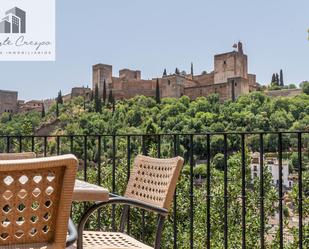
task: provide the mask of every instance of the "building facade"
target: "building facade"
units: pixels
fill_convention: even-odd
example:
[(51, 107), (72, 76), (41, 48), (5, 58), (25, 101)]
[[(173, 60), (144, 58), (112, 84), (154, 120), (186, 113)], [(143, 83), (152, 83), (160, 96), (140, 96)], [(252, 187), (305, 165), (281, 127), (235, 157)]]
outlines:
[[(272, 176), (272, 181), (274, 186), (278, 186), (279, 184), (279, 163), (278, 158), (272, 158), (274, 157), (270, 158), (265, 158), (263, 159), (265, 167), (271, 174)], [(282, 183), (285, 188), (289, 188), (293, 187), (294, 179), (293, 175), (289, 175), (289, 166), (288, 161), (284, 160), (282, 162)], [(253, 180), (260, 177), (260, 153), (256, 152), (251, 155), (251, 162), (250, 166), (251, 170), (251, 179)]]
[(21, 113), (26, 113), (32, 111), (34, 111), (41, 112), (43, 108), (43, 101), (37, 100), (32, 100), (23, 103), (19, 105), (18, 112)]
[(119, 71), (119, 77), (113, 77), (112, 72), (113, 69), (111, 65), (99, 64), (93, 66), (93, 90), (97, 84), (101, 97), (103, 93), (104, 82), (108, 93), (111, 89), (116, 99), (124, 99), (131, 98), (137, 95), (151, 96), (155, 96), (157, 79), (159, 82), (161, 97), (171, 97), (178, 98), (185, 95), (193, 99), (215, 93), (218, 93), (221, 101), (234, 100), (240, 96), (256, 90), (259, 86), (256, 81), (256, 75), (248, 73), (248, 61), (247, 56), (243, 52), (242, 43), (239, 42), (237, 51), (220, 54), (214, 56), (214, 70), (209, 73), (203, 73), (199, 75), (193, 75), (193, 67), (190, 74), (176, 72), (170, 75), (165, 74), (161, 77), (147, 80), (141, 78), (141, 71), (137, 70), (123, 69)]

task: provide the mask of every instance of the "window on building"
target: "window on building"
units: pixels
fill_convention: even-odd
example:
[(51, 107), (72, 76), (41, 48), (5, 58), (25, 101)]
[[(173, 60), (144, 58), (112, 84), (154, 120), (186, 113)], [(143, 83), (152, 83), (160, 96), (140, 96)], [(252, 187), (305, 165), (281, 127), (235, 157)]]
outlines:
[(254, 171), (257, 171), (257, 167), (258, 166), (254, 165)]
[(255, 171), (253, 175), (254, 175), (254, 178), (257, 178), (257, 173)]

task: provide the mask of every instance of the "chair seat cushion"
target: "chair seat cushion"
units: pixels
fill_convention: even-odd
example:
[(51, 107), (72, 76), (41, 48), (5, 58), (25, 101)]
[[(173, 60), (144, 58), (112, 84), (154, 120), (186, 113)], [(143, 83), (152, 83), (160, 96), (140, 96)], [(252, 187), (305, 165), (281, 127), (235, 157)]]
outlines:
[(85, 231), (83, 237), (83, 249), (153, 249), (153, 247), (151, 247), (142, 243), (131, 237), (123, 233), (113, 232), (95, 232)]

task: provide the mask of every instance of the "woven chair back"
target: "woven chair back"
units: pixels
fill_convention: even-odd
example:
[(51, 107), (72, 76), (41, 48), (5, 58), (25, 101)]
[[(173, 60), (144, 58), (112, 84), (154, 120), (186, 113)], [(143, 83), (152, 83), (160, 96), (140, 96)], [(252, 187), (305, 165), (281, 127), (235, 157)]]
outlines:
[(148, 157), (146, 156), (138, 155), (135, 159), (133, 167), (131, 172), (130, 177), (125, 194), (125, 197), (127, 197), (142, 201), (162, 208), (169, 209), (170, 205), (171, 204), (176, 186), (184, 160), (180, 157), (178, 157), (167, 159), (160, 159)]
[(52, 248), (65, 248), (65, 244), (67, 233), (67, 228), (77, 167), (77, 159), (72, 155), (54, 157), (18, 160), (0, 160), (0, 247), (9, 248), (14, 245), (30, 245), (29, 249), (33, 245), (52, 245)]

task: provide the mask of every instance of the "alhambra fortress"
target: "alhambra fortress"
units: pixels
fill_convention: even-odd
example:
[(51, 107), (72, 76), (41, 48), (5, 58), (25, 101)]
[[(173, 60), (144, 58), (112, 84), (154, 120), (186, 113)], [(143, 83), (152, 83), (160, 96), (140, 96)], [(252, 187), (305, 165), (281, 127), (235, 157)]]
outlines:
[[(74, 97), (82, 96), (86, 98), (90, 97), (96, 86), (98, 86), (99, 94), (102, 98), (104, 85), (107, 93), (112, 92), (114, 98), (119, 100), (126, 99), (139, 95), (154, 97), (156, 94), (156, 87), (158, 82), (161, 98), (171, 97), (172, 98), (178, 98), (184, 95), (194, 99), (201, 96), (207, 96), (214, 93), (218, 94), (221, 102), (229, 100), (234, 100), (241, 96), (257, 90), (260, 86), (256, 81), (256, 75), (248, 73), (248, 57), (243, 51), (243, 46), (241, 42), (232, 46), (236, 49), (230, 52), (214, 55), (214, 70), (209, 73), (194, 74), (193, 66), (191, 63), (191, 70), (190, 74), (183, 71), (181, 72), (176, 68), (175, 73), (168, 75), (165, 69), (162, 76), (151, 79), (142, 79), (140, 70), (120, 69), (118, 77), (113, 76), (113, 69), (112, 65), (100, 64), (93, 65), (92, 70), (92, 89), (84, 87), (74, 87), (69, 94), (63, 96), (64, 102)], [(55, 101), (55, 99), (41, 100), (33, 100), (26, 102), (18, 99), (18, 93), (15, 91), (10, 91), (0, 90), (0, 113), (20, 113), (34, 110), (41, 111), (43, 104), (46, 111)], [(285, 96), (284, 91), (273, 91), (277, 94)], [(294, 94), (290, 89), (287, 94)], [(272, 95), (268, 91), (267, 94)]]
[(257, 89), (259, 85), (256, 81), (256, 75), (248, 73), (248, 57), (244, 54), (242, 44), (240, 41), (237, 46), (239, 50), (221, 54), (214, 55), (214, 71), (207, 73), (205, 72), (199, 75), (194, 75), (192, 64), (190, 75), (184, 72), (180, 72), (177, 68), (174, 74), (167, 75), (165, 70), (162, 77), (146, 80), (141, 78), (141, 71), (126, 69), (119, 70), (119, 77), (114, 77), (112, 74), (113, 69), (111, 65), (99, 64), (93, 66), (93, 80), (92, 89), (98, 84), (99, 93), (103, 94), (104, 81), (108, 93), (111, 89), (116, 99), (124, 99), (131, 98), (137, 95), (151, 96), (155, 96), (157, 80), (158, 80), (160, 89), (160, 96), (163, 98), (167, 97), (178, 98), (185, 95), (193, 99), (202, 96), (206, 96), (213, 93), (218, 93), (221, 101), (231, 100), (235, 100), (238, 96), (246, 94)]

